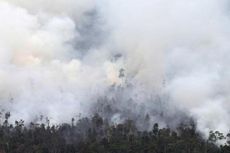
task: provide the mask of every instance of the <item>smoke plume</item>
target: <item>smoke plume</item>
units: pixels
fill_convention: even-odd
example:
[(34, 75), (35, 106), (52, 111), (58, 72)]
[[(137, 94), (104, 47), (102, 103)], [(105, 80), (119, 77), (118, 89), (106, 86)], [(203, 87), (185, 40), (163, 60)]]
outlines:
[(192, 117), (196, 122), (199, 130), (205, 134), (210, 130), (220, 130), (227, 134), (230, 126), (229, 96), (230, 92), (229, 82), (230, 74), (228, 70), (230, 58), (230, 29), (229, 4), (227, 0), (195, 0), (191, 1), (179, 0), (151, 0), (147, 1), (135, 0), (57, 0), (50, 1), (40, 0), (0, 0), (0, 103), (2, 111), (10, 111), (12, 115), (12, 120), (20, 118), (27, 120), (34, 120), (40, 115), (48, 116), (53, 123), (68, 122), (73, 117), (79, 115), (87, 116), (96, 111), (101, 113), (107, 117), (113, 122), (121, 122), (127, 118), (135, 119), (142, 128), (147, 128), (141, 123), (148, 113), (150, 121), (158, 122), (163, 126), (168, 125), (174, 127), (180, 122)]

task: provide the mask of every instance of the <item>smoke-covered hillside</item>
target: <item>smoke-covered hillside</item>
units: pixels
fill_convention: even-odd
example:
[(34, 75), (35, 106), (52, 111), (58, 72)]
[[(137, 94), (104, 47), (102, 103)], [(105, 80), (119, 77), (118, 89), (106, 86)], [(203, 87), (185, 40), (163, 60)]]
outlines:
[[(78, 118), (90, 116), (96, 113), (108, 119), (109, 123), (122, 123), (128, 119), (134, 120), (140, 130), (151, 130), (153, 123), (158, 122), (161, 127), (168, 127), (175, 129), (179, 123), (188, 121), (192, 117), (197, 125), (197, 131), (207, 138), (210, 130), (219, 130), (227, 135), (230, 125), (229, 97), (230, 93), (229, 83), (230, 39), (230, 23), (229, 0), (195, 0), (191, 1), (181, 0), (151, 0), (147, 1), (135, 0), (32, 0), (0, 0), (0, 107), (3, 112), (11, 112), (10, 122), (20, 119), (27, 121), (28, 126), (30, 121), (37, 122), (40, 115), (49, 117), (51, 124), (57, 124), (68, 122), (70, 117)], [(149, 123), (145, 124), (143, 120), (148, 115)]]

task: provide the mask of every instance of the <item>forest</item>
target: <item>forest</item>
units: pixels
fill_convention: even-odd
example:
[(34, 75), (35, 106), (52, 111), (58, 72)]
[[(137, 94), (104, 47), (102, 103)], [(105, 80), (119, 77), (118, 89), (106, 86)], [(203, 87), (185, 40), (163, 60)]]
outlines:
[[(230, 134), (225, 135), (218, 131), (210, 131), (208, 139), (204, 139), (202, 135), (196, 129), (196, 125), (193, 120), (186, 124), (182, 123), (175, 129), (165, 128), (160, 128), (158, 123), (153, 123), (152, 129), (148, 131), (142, 131), (138, 130), (135, 124), (135, 121), (127, 120), (121, 124), (109, 124), (109, 122), (98, 114), (88, 118), (87, 117), (76, 120), (73, 117), (70, 124), (50, 125), (49, 119), (47, 118), (45, 123), (34, 123), (32, 122), (27, 126), (23, 120), (15, 121), (14, 125), (9, 123), (10, 113), (4, 113), (3, 122), (0, 127), (0, 153), (230, 153)], [(223, 140), (227, 143), (220, 145), (216, 145), (219, 140)]]

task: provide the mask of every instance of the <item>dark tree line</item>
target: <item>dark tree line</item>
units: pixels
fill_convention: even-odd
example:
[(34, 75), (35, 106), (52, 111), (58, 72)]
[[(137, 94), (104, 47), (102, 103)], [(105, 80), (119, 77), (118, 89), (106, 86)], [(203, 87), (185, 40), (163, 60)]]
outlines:
[[(72, 124), (50, 125), (48, 118), (46, 124), (36, 124), (31, 122), (29, 126), (25, 126), (23, 120), (15, 121), (15, 125), (9, 124), (8, 120), (11, 114), (6, 112), (3, 123), (0, 126), (0, 153), (230, 153), (230, 134), (225, 136), (221, 133), (217, 131), (210, 131), (209, 139), (205, 140), (196, 130), (194, 122), (187, 124), (180, 124), (176, 130), (172, 130), (169, 128), (160, 128), (156, 122), (150, 131), (139, 131), (132, 120), (127, 120), (122, 124), (114, 125), (110, 125), (107, 120), (96, 114), (91, 118), (83, 118), (76, 121), (72, 118)], [(226, 144), (220, 146), (216, 146), (216, 142), (223, 139), (226, 141)]]

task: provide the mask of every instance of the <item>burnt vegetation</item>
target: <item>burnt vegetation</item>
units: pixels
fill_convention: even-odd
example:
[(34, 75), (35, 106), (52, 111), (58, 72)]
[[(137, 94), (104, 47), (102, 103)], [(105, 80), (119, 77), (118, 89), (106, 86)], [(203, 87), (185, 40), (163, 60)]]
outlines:
[[(25, 126), (24, 120), (15, 121), (15, 124), (9, 124), (10, 113), (6, 113), (4, 117), (3, 122), (0, 126), (0, 153), (230, 153), (230, 142), (229, 140), (230, 134), (224, 135), (218, 131), (210, 131), (209, 139), (204, 139), (197, 131), (194, 122), (192, 121), (188, 124), (181, 123), (177, 128), (173, 130), (169, 128), (160, 128), (157, 123), (153, 123), (153, 128), (149, 131), (139, 131), (135, 125), (135, 122), (131, 120), (127, 120), (121, 124), (109, 124), (107, 120), (102, 118), (97, 114), (90, 118), (83, 118), (76, 120), (73, 118), (70, 124), (50, 125), (48, 118), (45, 123), (31, 123)], [(224, 140), (226, 143), (219, 146), (215, 144), (220, 140)]]

